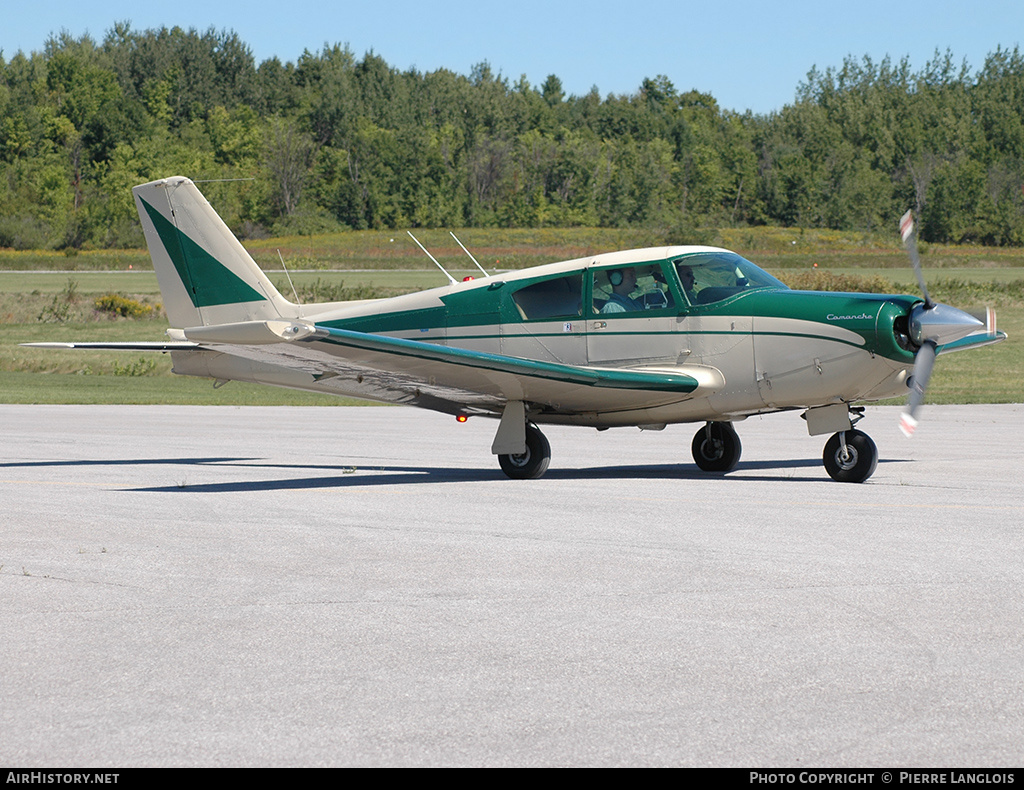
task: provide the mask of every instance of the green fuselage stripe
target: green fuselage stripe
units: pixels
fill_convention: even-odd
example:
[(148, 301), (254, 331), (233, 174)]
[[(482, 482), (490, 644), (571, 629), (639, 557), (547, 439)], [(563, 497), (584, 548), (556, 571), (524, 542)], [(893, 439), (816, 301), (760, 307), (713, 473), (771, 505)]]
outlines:
[[(547, 339), (573, 337), (582, 338), (637, 337), (697, 336), (728, 336), (732, 335), (744, 337), (760, 336), (765, 337), (785, 337), (829, 341), (857, 348), (865, 348), (865, 344), (828, 335), (796, 332), (768, 331), (745, 331), (711, 330), (676, 332), (664, 331), (613, 332), (602, 331), (590, 333), (561, 333), (557, 332), (535, 333), (524, 332), (499, 334), (495, 333), (483, 334), (453, 334), (449, 331), (445, 338), (450, 342), (489, 340)], [(443, 332), (442, 328), (430, 331)]]

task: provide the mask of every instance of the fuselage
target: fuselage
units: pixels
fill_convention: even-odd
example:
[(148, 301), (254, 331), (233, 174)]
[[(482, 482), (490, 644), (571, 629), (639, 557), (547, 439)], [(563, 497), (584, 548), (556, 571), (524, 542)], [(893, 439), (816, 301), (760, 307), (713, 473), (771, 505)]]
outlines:
[(335, 306), (303, 316), (318, 325), (385, 335), (510, 357), (579, 366), (665, 370), (712, 371), (722, 380), (708, 394), (650, 393), (628, 408), (600, 392), (567, 408), (551, 403), (531, 416), (537, 422), (596, 425), (650, 425), (705, 420), (738, 419), (754, 413), (878, 399), (906, 394), (906, 381), (914, 361), (913, 347), (906, 339), (906, 316), (919, 299), (915, 297), (794, 291), (734, 253), (706, 247), (670, 247), (612, 253), (489, 277), (386, 300)]

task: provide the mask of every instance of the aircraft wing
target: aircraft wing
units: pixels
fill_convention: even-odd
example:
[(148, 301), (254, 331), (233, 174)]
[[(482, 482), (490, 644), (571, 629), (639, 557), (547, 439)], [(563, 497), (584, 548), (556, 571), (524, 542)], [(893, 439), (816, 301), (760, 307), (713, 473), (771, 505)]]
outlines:
[[(220, 328), (209, 327), (200, 332), (214, 349), (260, 362), (304, 370), (326, 385), (337, 389), (375, 387), (388, 396), (370, 396), (394, 402), (408, 402), (444, 411), (456, 411), (466, 406), (495, 410), (512, 400), (529, 402), (562, 412), (631, 410), (652, 407), (709, 394), (725, 384), (718, 369), (694, 365), (681, 368), (601, 368), (532, 360), (393, 337), (313, 325), (307, 336), (294, 340), (224, 347), (213, 343)], [(195, 334), (186, 329), (186, 338)]]
[(664, 367), (603, 368), (533, 360), (418, 341), (305, 323), (274, 320), (184, 329), (185, 341), (154, 343), (35, 343), (35, 347), (157, 351), (173, 352), (175, 370), (217, 378), (249, 380), (420, 406), (454, 414), (467, 408), (499, 412), (507, 401), (522, 401), (563, 413), (623, 411), (650, 408), (710, 394), (725, 385), (724, 377), (716, 368), (694, 365)]
[(999, 342), (1007, 338), (1007, 333), (1000, 331), (993, 331), (991, 332), (982, 332), (974, 333), (955, 341), (938, 346), (937, 351), (940, 354), (969, 349), (992, 344)]

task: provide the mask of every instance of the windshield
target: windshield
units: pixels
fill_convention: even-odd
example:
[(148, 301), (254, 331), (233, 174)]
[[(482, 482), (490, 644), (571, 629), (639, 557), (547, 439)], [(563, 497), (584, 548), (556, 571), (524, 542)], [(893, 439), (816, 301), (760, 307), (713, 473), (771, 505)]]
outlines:
[(691, 304), (707, 304), (723, 300), (751, 289), (764, 288), (788, 289), (786, 285), (744, 258), (735, 253), (724, 251), (691, 253), (671, 260), (679, 278), (684, 294)]

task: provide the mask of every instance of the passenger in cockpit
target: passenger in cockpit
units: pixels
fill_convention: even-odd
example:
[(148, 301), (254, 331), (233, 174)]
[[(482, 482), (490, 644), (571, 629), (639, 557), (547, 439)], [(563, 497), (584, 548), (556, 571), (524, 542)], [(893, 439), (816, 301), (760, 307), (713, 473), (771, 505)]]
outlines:
[(629, 312), (643, 309), (642, 305), (629, 295), (636, 290), (637, 282), (637, 275), (634, 268), (626, 269), (616, 269), (609, 271), (608, 276), (612, 289), (609, 299), (601, 309), (601, 313)]

